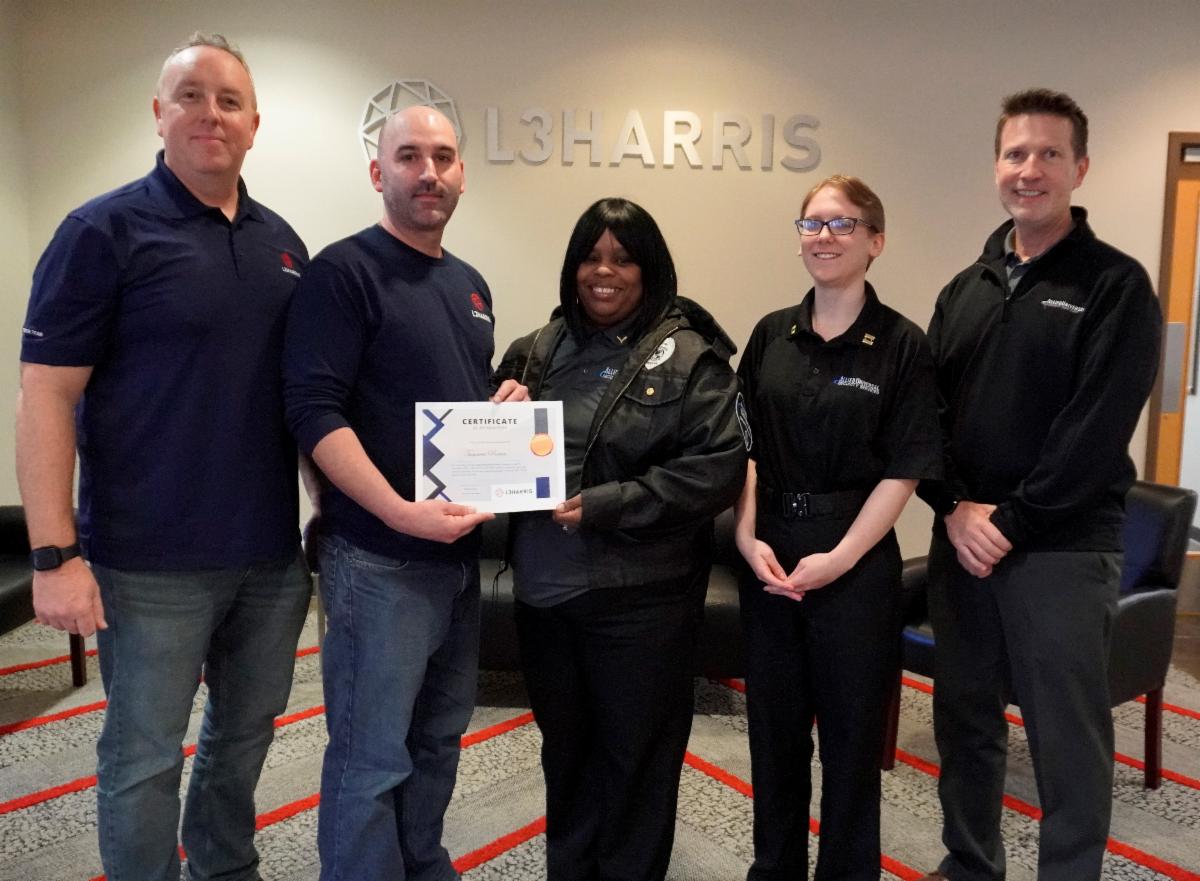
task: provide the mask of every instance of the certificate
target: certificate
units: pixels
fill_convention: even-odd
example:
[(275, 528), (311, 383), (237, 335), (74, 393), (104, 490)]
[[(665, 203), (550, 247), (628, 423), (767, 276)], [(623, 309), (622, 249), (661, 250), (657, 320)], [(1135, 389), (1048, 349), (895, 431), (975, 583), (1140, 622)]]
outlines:
[(561, 401), (532, 402), (416, 402), (415, 407), (416, 499), (438, 499), (469, 505), (481, 511), (504, 512), (552, 509), (565, 499), (565, 467)]

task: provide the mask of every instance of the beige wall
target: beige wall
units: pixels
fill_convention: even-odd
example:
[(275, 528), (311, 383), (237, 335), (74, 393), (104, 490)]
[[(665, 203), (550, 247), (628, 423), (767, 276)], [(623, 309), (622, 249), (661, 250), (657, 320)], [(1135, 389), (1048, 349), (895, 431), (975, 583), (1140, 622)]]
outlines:
[[(1096, 0), (981, 2), (871, 0), (648, 5), (643, 2), (344, 2), (337, 4), (129, 1), (102, 4), (23, 3), (17, 52), (3, 55), (25, 78), (5, 77), (0, 109), (7, 124), (19, 89), (23, 154), (9, 125), (0, 134), (6, 209), (9, 189), (28, 186), (28, 233), (3, 236), (7, 265), (28, 270), (65, 210), (146, 171), (157, 146), (148, 104), (162, 55), (193, 27), (222, 30), (241, 43), (255, 71), (264, 123), (244, 170), (253, 194), (291, 220), (313, 250), (378, 219), (378, 196), (370, 189), (356, 132), (368, 95), (397, 78), (428, 78), (455, 98), (465, 123), (468, 190), (448, 233), (447, 246), (480, 267), (497, 297), (497, 346), (541, 322), (553, 304), (559, 262), (572, 221), (594, 198), (617, 193), (640, 201), (657, 217), (676, 255), (684, 291), (709, 306), (740, 344), (761, 314), (796, 300), (807, 287), (791, 225), (802, 193), (821, 176), (838, 171), (860, 174), (880, 192), (889, 213), (888, 247), (870, 273), (883, 298), (923, 325), (942, 282), (977, 255), (984, 236), (1003, 219), (990, 182), (992, 125), (1002, 93), (1041, 84), (1071, 91), (1093, 119), (1092, 169), (1077, 200), (1090, 208), (1095, 229), (1157, 273), (1166, 132), (1200, 128), (1200, 4), (1187, 0), (1134, 4)], [(795, 112), (818, 116), (822, 162), (813, 173), (726, 169), (646, 168), (629, 158), (619, 167), (588, 167), (581, 147), (575, 166), (562, 166), (559, 147), (543, 166), (485, 161), (484, 109), (501, 107), (506, 147), (526, 142), (516, 118), (525, 107), (542, 107), (559, 118), (563, 109), (603, 111), (605, 160), (628, 109), (642, 111), (659, 162), (663, 110), (693, 110), (706, 125), (700, 155), (707, 157), (713, 112), (775, 113), (778, 128)], [(929, 519), (918, 504), (901, 521), (906, 553), (920, 549)], [(7, 327), (19, 324), (24, 292), (10, 283), (2, 314)], [(0, 469), (0, 500), (16, 496), (5, 467)], [(10, 406), (12, 389), (0, 382), (0, 406)], [(0, 431), (0, 461), (10, 457), (8, 437)], [(775, 158), (788, 152), (777, 129)]]

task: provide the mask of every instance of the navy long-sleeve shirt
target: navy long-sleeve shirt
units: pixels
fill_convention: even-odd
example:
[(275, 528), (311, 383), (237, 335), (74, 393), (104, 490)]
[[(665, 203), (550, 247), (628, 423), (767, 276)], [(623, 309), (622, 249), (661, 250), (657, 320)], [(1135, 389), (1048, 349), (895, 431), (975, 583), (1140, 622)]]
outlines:
[[(494, 340), (491, 295), (479, 272), (449, 253), (435, 259), (411, 248), (377, 225), (324, 248), (309, 266), (296, 291), (289, 315), (284, 351), (284, 396), (287, 421), (301, 448), (308, 455), (328, 433), (347, 426), (356, 433), (370, 459), (402, 498), (414, 499), (414, 402), (481, 400), (488, 398)], [(333, 486), (322, 495), (324, 529), (372, 552), (403, 560), (464, 558), (476, 552), (477, 536), (468, 536), (449, 546), (396, 532)]]

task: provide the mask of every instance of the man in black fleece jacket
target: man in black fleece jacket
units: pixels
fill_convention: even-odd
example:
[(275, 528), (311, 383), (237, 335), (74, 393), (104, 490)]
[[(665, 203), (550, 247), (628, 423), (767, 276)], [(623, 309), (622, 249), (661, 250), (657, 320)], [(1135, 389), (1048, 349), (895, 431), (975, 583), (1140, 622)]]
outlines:
[(992, 881), (1006, 874), (1000, 827), (1007, 745), (1004, 699), (1010, 688), (1018, 695), (1032, 754), (1042, 813), (1038, 881), (1099, 879), (1111, 811), (1113, 729), (1106, 674), (1107, 643), (1119, 585), (1124, 494), (1136, 476), (1127, 448), (1158, 368), (1161, 313), (1146, 272), (1135, 260), (1095, 238), (1083, 209), (1071, 207), (1071, 194), (1088, 172), (1087, 118), (1068, 95), (1038, 89), (1007, 97), (997, 127), (995, 176), (1001, 203), (1012, 219), (990, 236), (979, 259), (955, 277), (939, 295), (929, 333), (938, 373), (947, 480), (920, 489), (937, 514), (930, 556), (930, 610), (936, 637), (935, 733), (943, 766), (939, 784), (947, 855), (930, 879)]

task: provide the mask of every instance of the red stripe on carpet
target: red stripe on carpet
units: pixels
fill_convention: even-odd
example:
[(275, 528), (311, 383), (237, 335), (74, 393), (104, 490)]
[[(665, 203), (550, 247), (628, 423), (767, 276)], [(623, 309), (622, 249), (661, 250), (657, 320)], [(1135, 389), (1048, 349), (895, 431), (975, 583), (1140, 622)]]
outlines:
[[(545, 818), (541, 817), (532, 823), (498, 839), (486, 846), (464, 855), (453, 863), (456, 870), (462, 873), (478, 866), (521, 844), (545, 830)], [(256, 827), (258, 831), (312, 809), (319, 804), (320, 797), (317, 793), (279, 807), (256, 817)], [(526, 713), (502, 722), (463, 738), (463, 748), (480, 743), (532, 721), (532, 713)], [(305, 719), (316, 714), (317, 707), (294, 715)], [(104, 874), (89, 879), (89, 881), (107, 881)], [(95, 785), (95, 778), (91, 777), (91, 785)], [(474, 738), (468, 743), (468, 738)]]
[(685, 763), (745, 796), (753, 798), (753, 792), (750, 784), (733, 774), (703, 759), (688, 751), (685, 755)]
[(1200, 881), (1200, 875), (1121, 842), (1109, 838), (1106, 846), (1109, 851), (1150, 869), (1175, 881)]
[(281, 728), (324, 713), (325, 707), (321, 704), (310, 708), (293, 713), (288, 715), (277, 717), (274, 723), (274, 727)]
[(107, 701), (100, 701), (88, 704), (46, 716), (36, 717), (0, 726), (0, 736), (6, 735), (74, 717), (80, 715), (101, 710), (106, 706)]
[[(37, 661), (20, 664), (4, 668), (0, 668), (0, 676), (3, 676), (25, 671), (65, 663), (71, 659), (69, 654), (54, 657)], [(90, 649), (85, 652), (86, 657), (94, 657), (97, 653), (97, 649)]]
[[(0, 725), (0, 736), (70, 718), (74, 716), (105, 709), (106, 701), (99, 701), (94, 703), (42, 717), (36, 717), (11, 723)], [(0, 675), (30, 669), (63, 663), (69, 660), (69, 656), (54, 658), (0, 670)], [(318, 652), (320, 647), (312, 646), (296, 651), (296, 658), (308, 656)], [(89, 657), (95, 655), (96, 649), (88, 652)], [(276, 720), (276, 726), (280, 726), (280, 721)]]
[(513, 730), (533, 722), (533, 715), (530, 711), (518, 716), (472, 733), (464, 735), (461, 740), (461, 747), (466, 748)]
[[(1200, 789), (1200, 780), (1168, 769), (1164, 768), (1160, 771), (1163, 778), (1184, 786), (1195, 789)], [(1141, 770), (1145, 768), (1144, 761), (1119, 752), (1114, 752), (1114, 760), (1125, 765)], [(931, 695), (933, 690), (928, 683), (902, 676), (902, 681), (904, 685)], [(1024, 727), (1023, 719), (1013, 714), (1005, 712), (1005, 717), (1013, 725)], [(1144, 698), (1138, 698), (1138, 700), (1144, 703)]]
[[(1200, 711), (1164, 702), (1163, 709), (1168, 711), (1194, 719), (1200, 720)], [(1135, 701), (1145, 704), (1146, 700), (1145, 696), (1138, 696)]]
[[(93, 775), (26, 795), (0, 804), (0, 816), (72, 793), (96, 786), (97, 778)], [(463, 737), (461, 743), (464, 749), (520, 727), (533, 721), (532, 713), (528, 712)], [(324, 713), (324, 705), (318, 705), (275, 719), (275, 728), (281, 728)], [(193, 756), (197, 747), (192, 744), (182, 747), (185, 758)], [(313, 795), (277, 810), (283, 811), (297, 804), (302, 804), (319, 796)], [(301, 807), (278, 819), (282, 819), (316, 805), (316, 800), (306, 807)]]
[(97, 780), (96, 776), (92, 775), (17, 798), (0, 804), (0, 815), (2, 815), (33, 806), (68, 794), (85, 790), (96, 785)]
[(309, 810), (319, 805), (320, 795), (317, 793), (259, 815), (256, 819), (256, 830), (260, 831), (265, 828)]
[(931, 776), (936, 777), (940, 777), (940, 769), (938, 765), (901, 749), (897, 748), (895, 754), (897, 759)]
[[(752, 788), (745, 780), (697, 756), (689, 751), (685, 753), (685, 763), (708, 776), (745, 796), (753, 798)], [(904, 881), (916, 881), (922, 877), (924, 873), (886, 855), (881, 855), (881, 865), (883, 869), (899, 877)], [(812, 833), (819, 836), (820, 832), (819, 820), (809, 817), (809, 827)]]
[[(1108, 851), (1178, 881), (1200, 881), (1200, 875), (1122, 842), (1109, 837), (1106, 846)], [(1005, 794), (1003, 798), (1003, 806), (1040, 822), (1042, 815), (1041, 809), (1012, 795)], [(897, 749), (897, 759), (931, 776), (939, 776), (940, 770), (937, 766)]]
[[(1163, 709), (1170, 712), (1190, 718), (1200, 720), (1200, 712), (1189, 708), (1164, 702)], [(933, 686), (929, 683), (903, 676), (901, 681), (906, 686), (929, 694), (933, 694)], [(1145, 696), (1140, 696), (1133, 699), (1142, 704), (1146, 702)], [(1018, 717), (1014, 717), (1009, 720), (1021, 724)], [(724, 684), (729, 684), (734, 680), (719, 680)], [(738, 690), (744, 690), (744, 686)]]
[[(8, 675), (29, 670), (66, 663), (71, 660), (68, 654), (36, 661), (29, 662), (0, 669), (0, 676)], [(296, 652), (296, 658), (305, 657), (319, 652), (319, 646), (312, 646), (301, 649)], [(85, 652), (86, 657), (93, 657), (97, 655), (97, 649), (92, 648)]]
[(453, 861), (452, 866), (460, 873), (464, 873), (494, 859), (506, 852), (544, 832), (546, 823), (543, 816), (521, 828), (499, 838), (487, 845), (464, 855)]
[(921, 871), (908, 866), (886, 855), (881, 855), (881, 865), (884, 870), (902, 879), (902, 881), (918, 881), (926, 875)]
[[(1187, 787), (1200, 790), (1200, 779), (1187, 776), (1175, 771), (1163, 768), (1161, 772), (1163, 778)], [(1145, 764), (1142, 760), (1117, 753), (1114, 758), (1138, 770), (1145, 770)]]

